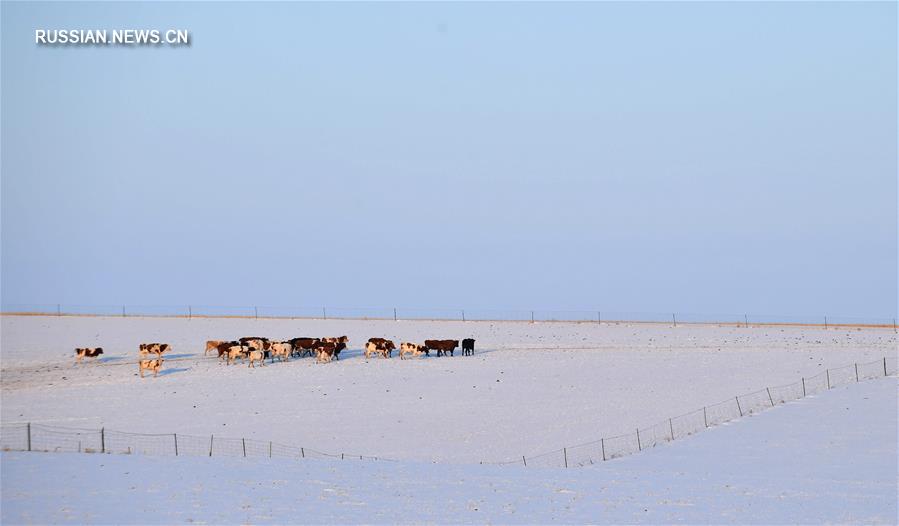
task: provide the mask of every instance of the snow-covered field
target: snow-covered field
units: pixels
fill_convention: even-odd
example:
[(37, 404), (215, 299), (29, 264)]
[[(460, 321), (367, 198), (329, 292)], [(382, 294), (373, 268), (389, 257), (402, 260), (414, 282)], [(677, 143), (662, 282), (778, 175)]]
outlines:
[[(2, 423), (27, 422), (151, 433), (177, 433), (268, 440), (335, 453), (347, 452), (405, 460), (468, 463), (507, 460), (624, 433), (740, 394), (816, 375), (826, 368), (896, 356), (897, 336), (889, 329), (828, 329), (808, 327), (753, 327), (633, 324), (407, 321), (118, 318), (3, 316), (0, 337)], [(203, 354), (204, 340), (259, 336), (278, 338), (349, 335), (350, 345), (338, 363), (316, 364), (308, 358), (251, 369), (245, 366), (226, 366)], [(365, 360), (359, 348), (372, 335), (419, 342), (427, 338), (477, 338), (477, 351), (473, 357)], [(139, 379), (135, 362), (139, 342), (170, 342), (175, 348), (160, 377)], [(74, 366), (73, 347), (102, 346), (106, 352), (101, 361)]]
[(447, 464), (301, 460), (164, 457), (84, 454), (2, 453), (2, 524), (90, 523), (107, 524), (142, 523), (609, 523), (713, 523), (768, 524), (835, 523), (895, 524), (897, 520), (897, 380), (892, 378), (846, 385), (639, 454), (575, 470)]

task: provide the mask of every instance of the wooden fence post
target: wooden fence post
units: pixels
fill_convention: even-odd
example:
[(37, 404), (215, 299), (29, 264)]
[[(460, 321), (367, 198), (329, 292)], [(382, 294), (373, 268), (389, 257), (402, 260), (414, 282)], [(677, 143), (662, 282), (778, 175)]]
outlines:
[(565, 468), (568, 468), (567, 452), (567, 448), (563, 448), (563, 452), (564, 462)]
[(256, 306), (254, 306), (254, 318), (258, 320), (258, 307)]
[(188, 308), (189, 313), (188, 318), (190, 321), (192, 318), (192, 306), (189, 305)]
[(532, 311), (530, 312), (531, 316), (531, 323), (534, 323), (535, 319), (534, 318), (534, 311)]
[(461, 319), (463, 322), (466, 321), (465, 317), (465, 313), (463, 309), (461, 312)]
[(801, 380), (802, 382), (802, 387), (803, 397), (806, 397), (806, 389), (805, 380), (803, 376)]
[(642, 451), (642, 447), (639, 432), (639, 428), (637, 428), (636, 433), (637, 440), (638, 444), (638, 451)]
[(856, 381), (859, 382), (858, 365), (859, 364), (855, 363), (855, 371)]
[(105, 453), (105, 427), (104, 427), (102, 428), (101, 429), (101, 453)]
[(305, 458), (304, 450), (305, 449), (301, 447), (301, 458)]
[(327, 320), (327, 316), (325, 307), (322, 308), (323, 318), (325, 320)]
[(748, 329), (748, 315), (744, 314), (744, 324)]
[(270, 440), (269, 449), (269, 457), (272, 458), (272, 443)]
[(126, 317), (126, 309), (124, 305), (122, 307), (122, 316), (123, 318)]
[(395, 307), (393, 310), (393, 315), (394, 321), (397, 321), (397, 312)]
[(209, 456), (212, 457), (213, 455), (213, 447), (214, 435), (212, 435), (211, 434), (210, 439)]
[(671, 439), (673, 442), (674, 438), (674, 435), (672, 418), (669, 418), (669, 424), (671, 435)]
[(178, 456), (179, 454), (178, 448), (177, 433), (173, 434), (174, 440), (174, 444), (175, 456)]
[(522, 459), (524, 467), (527, 467), (525, 456), (522, 456)]
[(30, 422), (28, 423), (27, 424), (27, 451), (31, 452), (32, 448), (31, 431), (31, 426)]
[(707, 415), (707, 411), (705, 405), (703, 408), (704, 421), (706, 429), (707, 428), (709, 427)]
[(830, 378), (829, 373), (829, 369), (826, 370), (827, 384), (827, 388), (828, 390), (831, 389)]
[(885, 377), (888, 376), (887, 372), (886, 357), (883, 358), (884, 373)]
[(825, 331), (828, 327), (828, 325), (827, 316), (824, 316), (824, 323)]
[(246, 447), (245, 438), (242, 438), (242, 442), (243, 456), (246, 457)]
[(735, 398), (738, 408), (740, 415), (741, 418), (743, 415), (742, 409), (740, 404), (739, 401), (738, 397), (735, 397)]
[(604, 461), (606, 460), (606, 456), (604, 444), (604, 438), (601, 438), (601, 442), (602, 460)]
[(676, 315), (674, 314), (672, 314), (673, 324), (675, 328), (677, 325), (676, 319)]
[(767, 392), (769, 397), (769, 401), (770, 401), (772, 407), (774, 407), (775, 403), (774, 405), (772, 394), (771, 396), (770, 388), (768, 387), (766, 387)]

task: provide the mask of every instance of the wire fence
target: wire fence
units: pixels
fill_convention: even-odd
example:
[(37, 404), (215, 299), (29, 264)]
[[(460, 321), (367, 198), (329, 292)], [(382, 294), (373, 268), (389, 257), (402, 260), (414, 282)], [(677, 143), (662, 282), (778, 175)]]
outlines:
[(64, 427), (34, 423), (21, 423), (0, 425), (0, 450), (11, 451), (65, 452), (178, 456), (239, 457), (254, 457), (310, 459), (374, 460), (394, 461), (388, 458), (344, 453), (328, 453), (308, 448), (287, 445), (275, 442), (241, 438), (231, 438), (211, 435), (207, 436), (190, 435), (174, 433), (159, 434), (132, 433), (103, 428), (91, 429)]
[(0, 313), (10, 315), (148, 317), (206, 318), (210, 317), (264, 319), (341, 319), (388, 320), (503, 321), (542, 322), (639, 323), (690, 324), (718, 324), (742, 326), (765, 325), (808, 325), (828, 327), (879, 327), (897, 330), (896, 318), (817, 315), (794, 316), (765, 314), (691, 313), (659, 313), (592, 310), (553, 310), (449, 309), (386, 307), (302, 307), (246, 306), (171, 305), (101, 305), (48, 304), (2, 304)]
[(896, 355), (867, 363), (858, 363), (830, 369), (811, 377), (804, 377), (794, 383), (769, 387), (706, 406), (700, 409), (664, 420), (644, 428), (636, 428), (634, 432), (610, 437), (604, 437), (594, 441), (529, 456), (525, 455), (500, 462), (482, 462), (482, 464), (507, 465), (515, 464), (531, 467), (566, 468), (590, 465), (637, 453), (655, 446), (686, 437), (712, 427), (772, 408), (777, 405), (820, 393), (839, 386), (898, 374), (899, 364)]
[[(566, 468), (590, 465), (629, 455), (694, 434), (709, 428), (795, 400), (820, 393), (839, 386), (898, 374), (899, 362), (894, 356), (866, 363), (859, 363), (826, 370), (812, 377), (804, 377), (794, 383), (770, 387), (722, 401), (627, 433), (542, 453), (498, 462), (480, 462), (495, 465), (522, 465), (528, 467)], [(174, 433), (158, 434), (131, 433), (102, 428), (96, 429), (63, 427), (37, 423), (17, 423), (0, 425), (0, 448), (4, 451), (28, 451), (187, 456), (266, 457), (271, 458), (365, 460), (397, 461), (389, 458), (345, 453), (328, 453), (313, 449), (251, 439), (190, 435)]]

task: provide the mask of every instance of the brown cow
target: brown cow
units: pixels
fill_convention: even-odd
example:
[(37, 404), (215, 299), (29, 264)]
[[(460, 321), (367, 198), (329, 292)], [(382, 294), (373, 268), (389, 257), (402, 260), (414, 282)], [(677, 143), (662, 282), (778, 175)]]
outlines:
[(299, 338), (294, 338), (288, 341), (293, 346), (293, 350), (299, 357), (307, 354), (311, 356), (315, 347), (319, 344), (320, 340), (316, 338), (301, 337)]
[(459, 346), (459, 340), (425, 340), (424, 345), (430, 350), (437, 350), (437, 356), (446, 355), (448, 352), (452, 357), (455, 348)]
[(405, 360), (405, 355), (409, 354), (414, 357), (417, 357), (427, 353), (427, 350), (425, 346), (409, 342), (402, 342), (400, 347), (399, 354), (401, 359)]
[(143, 378), (144, 376), (144, 370), (152, 370), (154, 374), (153, 376), (156, 377), (161, 369), (164, 359), (162, 358), (157, 358), (155, 359), (143, 360), (139, 360), (139, 367), (140, 377)]
[(383, 358), (388, 358), (392, 356), (392, 351), (395, 347), (394, 343), (390, 340), (378, 338), (372, 338), (366, 343), (364, 353), (367, 360), (372, 354), (378, 354)]
[(392, 357), (392, 351), (396, 349), (396, 347), (393, 341), (388, 339), (382, 338), (371, 338), (367, 341), (376, 345), (379, 352), (382, 348), (386, 350), (386, 355), (383, 357)]
[(95, 358), (103, 354), (103, 349), (99, 347), (97, 348), (75, 348), (76, 359), (76, 363), (80, 363), (85, 358)]
[(214, 350), (218, 348), (221, 344), (226, 343), (226, 341), (212, 340), (210, 340), (206, 342), (206, 347), (204, 352), (204, 356), (208, 354), (210, 350)]
[(156, 353), (157, 357), (161, 357), (164, 353), (170, 351), (172, 347), (168, 344), (160, 343), (152, 343), (146, 344), (142, 343), (139, 347), (139, 352), (140, 356), (145, 357), (152, 353)]
[(228, 352), (231, 347), (236, 346), (240, 346), (239, 342), (235, 341), (226, 341), (218, 344), (215, 348), (217, 352), (217, 355), (220, 360), (225, 361), (228, 357)]
[(317, 360), (319, 363), (326, 362), (330, 362), (334, 358), (338, 351), (336, 351), (338, 344), (333, 342), (320, 342), (315, 349), (317, 356)]

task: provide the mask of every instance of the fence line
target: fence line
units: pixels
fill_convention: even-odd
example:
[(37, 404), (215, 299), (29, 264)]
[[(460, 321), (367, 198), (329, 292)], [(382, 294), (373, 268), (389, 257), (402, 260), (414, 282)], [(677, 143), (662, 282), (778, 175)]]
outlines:
[(784, 385), (772, 386), (739, 396), (664, 420), (644, 428), (637, 428), (634, 432), (610, 437), (603, 437), (595, 441), (528, 456), (524, 455), (500, 462), (482, 462), (482, 464), (505, 465), (515, 464), (530, 467), (550, 467), (561, 468), (585, 466), (629, 455), (700, 432), (706, 429), (792, 401), (819, 393), (839, 386), (887, 376), (895, 376), (899, 369), (896, 355), (865, 363), (858, 363), (830, 369), (811, 377), (803, 377), (799, 381)]
[[(629, 455), (700, 432), (708, 428), (842, 385), (896, 375), (899, 364), (894, 356), (866, 363), (858, 363), (830, 369), (811, 377), (804, 377), (790, 384), (768, 387), (670, 418), (631, 433), (602, 438), (589, 442), (528, 456), (523, 455), (511, 460), (480, 463), (484, 464), (566, 468), (590, 465)], [(176, 433), (151, 434), (126, 432), (104, 428), (98, 429), (64, 427), (37, 423), (19, 423), (0, 425), (0, 449), (7, 451), (26, 451), (191, 456), (264, 457), (271, 458), (365, 460), (398, 461), (382, 457), (341, 453), (327, 453), (313, 449), (254, 439), (191, 435)]]
[(666, 324), (676, 326), (680, 324), (716, 324), (742, 327), (780, 325), (817, 326), (825, 328), (864, 327), (888, 328), (897, 332), (897, 318), (818, 315), (791, 316), (764, 314), (618, 312), (595, 310), (511, 310), (489, 309), (440, 309), (368, 307), (355, 308), (335, 307), (214, 306), (194, 305), (157, 306), (135, 305), (3, 304), (0, 308), (0, 314), (8, 315), (137, 317), (212, 318), (275, 319), (330, 319), (464, 321), (576, 322), (601, 324), (640, 323)]

